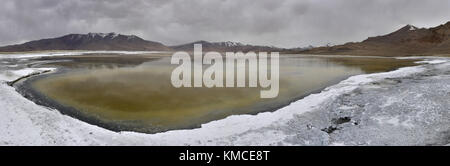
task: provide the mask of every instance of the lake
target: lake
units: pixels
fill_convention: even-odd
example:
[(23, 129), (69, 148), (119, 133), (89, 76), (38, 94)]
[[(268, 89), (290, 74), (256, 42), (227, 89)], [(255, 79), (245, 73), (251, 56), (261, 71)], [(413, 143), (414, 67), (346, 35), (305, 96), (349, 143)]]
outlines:
[(207, 122), (222, 119), (230, 115), (253, 114), (268, 111), (274, 111), (293, 102), (354, 75), (369, 73), (390, 71), (401, 67), (414, 65), (414, 60), (400, 60), (392, 58), (374, 57), (317, 56), (305, 55), (280, 55), (280, 89), (278, 97), (270, 99), (260, 99), (261, 88), (173, 88), (170, 78), (172, 70), (178, 65), (170, 65), (170, 55), (122, 55), (91, 55), (56, 57), (48, 57), (37, 59), (41, 66), (59, 68), (58, 72), (37, 76), (26, 80), (19, 86), (20, 92), (39, 104), (54, 108), (64, 113), (92, 124), (116, 131), (134, 131), (148, 133), (156, 133), (170, 130), (195, 128)]

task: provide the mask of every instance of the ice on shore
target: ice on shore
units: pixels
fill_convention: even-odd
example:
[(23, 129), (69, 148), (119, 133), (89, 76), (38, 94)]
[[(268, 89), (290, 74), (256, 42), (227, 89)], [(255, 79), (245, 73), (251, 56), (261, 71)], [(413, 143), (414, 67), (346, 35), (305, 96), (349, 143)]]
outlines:
[(51, 71), (57, 69), (55, 68), (23, 68), (25, 69), (15, 70), (1, 70), (0, 73), (0, 81), (6, 82), (13, 81), (20, 78), (21, 77), (34, 74), (39, 73), (46, 71)]
[(420, 61), (416, 63), (423, 64), (435, 64), (444, 63), (448, 61), (446, 60), (442, 60), (436, 59), (438, 60), (434, 59), (436, 60), (430, 60)]
[(18, 94), (13, 87), (8, 86), (4, 82), (36, 71), (49, 69), (19, 69), (15, 71), (10, 71), (11, 75), (0, 74), (0, 130), (0, 145), (430, 145), (444, 145), (449, 144), (450, 133), (449, 110), (450, 92), (449, 81), (450, 61), (440, 63), (424, 64), (420, 66), (402, 68), (391, 72), (353, 76), (316, 94), (312, 94), (304, 98), (274, 112), (266, 112), (255, 115), (236, 115), (204, 124), (200, 128), (188, 130), (177, 130), (154, 134), (146, 134), (131, 132), (113, 132), (64, 115), (55, 110), (39, 106)]

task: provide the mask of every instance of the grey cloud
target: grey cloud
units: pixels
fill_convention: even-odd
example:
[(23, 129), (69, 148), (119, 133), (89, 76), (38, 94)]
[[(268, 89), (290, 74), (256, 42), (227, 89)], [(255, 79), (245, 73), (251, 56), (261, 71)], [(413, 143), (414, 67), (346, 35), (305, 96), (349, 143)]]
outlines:
[(105, 32), (115, 32), (127, 34), (135, 34), (149, 40), (158, 41), (168, 45), (174, 45), (199, 40), (222, 41), (236, 41), (253, 44), (270, 45), (285, 47), (294, 47), (312, 45), (323, 45), (329, 43), (338, 44), (347, 42), (364, 40), (366, 37), (388, 33), (407, 24), (412, 24), (421, 27), (429, 27), (450, 21), (450, 1), (444, 0), (425, 1), (421, 0), (373, 0), (369, 1), (357, 0), (283, 0), (279, 1), (269, 0), (156, 0), (149, 1), (145, 0), (126, 1), (122, 0), (31, 0), (27, 1), (3, 0), (0, 9), (0, 45), (11, 44), (36, 39), (59, 36), (70, 33)]

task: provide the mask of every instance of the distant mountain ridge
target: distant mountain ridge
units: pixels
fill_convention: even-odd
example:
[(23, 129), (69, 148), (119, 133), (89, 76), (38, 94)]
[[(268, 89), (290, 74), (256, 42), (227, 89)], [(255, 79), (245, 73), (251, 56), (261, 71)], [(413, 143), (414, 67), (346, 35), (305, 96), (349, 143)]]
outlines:
[(99, 50), (132, 51), (167, 51), (172, 50), (164, 45), (158, 42), (148, 41), (134, 35), (125, 35), (113, 33), (89, 33), (87, 34), (71, 34), (60, 37), (54, 38), (44, 39), (27, 42), (22, 44), (0, 47), (0, 52), (8, 52), (31, 51), (54, 50)]
[(209, 42), (203, 40), (175, 46), (167, 46), (158, 42), (148, 41), (134, 35), (125, 35), (113, 33), (99, 33), (77, 34), (71, 34), (60, 37), (32, 41), (22, 44), (0, 47), (0, 52), (40, 51), (47, 50), (103, 50), (126, 51), (193, 51), (195, 44), (202, 44), (202, 51), (233, 52), (239, 51), (246, 52), (252, 51), (257, 52), (271, 52), (290, 53), (313, 54), (346, 55), (361, 55), (384, 56), (410, 56), (433, 55), (450, 55), (450, 21), (445, 24), (430, 28), (418, 28), (412, 25), (407, 25), (394, 32), (382, 36), (370, 37), (361, 42), (352, 42), (341, 45), (333, 46), (296, 48), (288, 49), (269, 46), (261, 46), (238, 43), (239, 42)]
[(258, 52), (285, 51), (288, 49), (268, 46), (258, 46), (254, 45), (244, 44), (237, 42), (229, 42), (231, 41), (223, 42), (211, 42), (200, 40), (202, 41), (198, 41), (186, 44), (179, 45), (175, 46), (171, 46), (172, 49), (178, 51), (193, 51), (194, 47), (194, 44), (202, 44), (202, 51), (207, 51), (228, 52), (236, 52), (240, 51), (245, 52), (249, 52), (251, 51)]
[(327, 54), (350, 55), (398, 56), (441, 55), (450, 55), (450, 22), (446, 22), (448, 23), (431, 28), (418, 28), (412, 25), (407, 25), (394, 32), (383, 36), (371, 37), (361, 42), (351, 43), (328, 47), (323, 47), (313, 48), (305, 51), (301, 51), (300, 53), (311, 54)]
[(11, 52), (34, 51), (57, 50), (101, 50), (124, 51), (193, 51), (194, 47), (194, 44), (202, 44), (203, 48), (203, 51), (209, 51), (226, 52), (230, 51), (235, 52), (241, 51), (246, 52), (252, 51), (256, 52), (265, 51), (285, 51), (290, 49), (286, 49), (268, 46), (259, 46), (227, 41), (228, 42), (216, 42), (200, 41), (174, 46), (167, 46), (161, 43), (152, 41), (148, 41), (134, 35), (125, 35), (114, 33), (90, 33), (86, 34), (70, 34), (60, 37), (37, 40), (32, 41), (21, 44), (12, 45), (0, 47), (0, 52)]

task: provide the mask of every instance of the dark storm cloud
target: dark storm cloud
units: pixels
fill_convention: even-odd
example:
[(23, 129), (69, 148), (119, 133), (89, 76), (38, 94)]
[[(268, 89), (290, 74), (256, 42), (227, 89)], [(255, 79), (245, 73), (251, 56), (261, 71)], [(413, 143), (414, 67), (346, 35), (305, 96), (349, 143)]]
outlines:
[(309, 0), (302, 1), (298, 0), (182, 0), (154, 0), (150, 1), (140, 0), (125, 1), (111, 0), (2, 0), (0, 8), (0, 45), (9, 44), (30, 40), (63, 35), (70, 33), (105, 32), (115, 32), (127, 34), (135, 34), (149, 40), (159, 41), (168, 45), (179, 44), (198, 40), (221, 41), (237, 41), (245, 43), (291, 47), (313, 45), (338, 44), (350, 41), (360, 41), (369, 36), (385, 34), (407, 24), (411, 24), (421, 27), (435, 26), (450, 21), (450, 1), (446, 0), (425, 1), (421, 0)]

